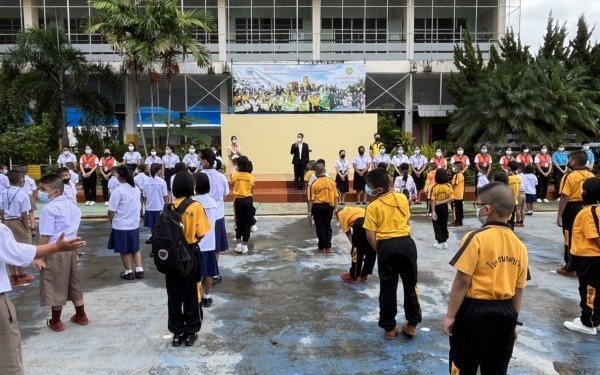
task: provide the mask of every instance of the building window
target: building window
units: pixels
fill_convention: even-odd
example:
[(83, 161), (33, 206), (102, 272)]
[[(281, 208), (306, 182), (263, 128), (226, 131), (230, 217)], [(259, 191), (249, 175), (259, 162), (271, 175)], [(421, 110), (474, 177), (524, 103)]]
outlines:
[(387, 18), (323, 18), (321, 23), (324, 36), (323, 41), (338, 43), (385, 43), (387, 40)]
[(303, 29), (303, 24), (302, 19), (290, 18), (235, 18), (235, 39), (237, 44), (252, 43), (288, 43), (296, 41), (296, 31)]
[(9, 19), (2, 18), (0, 21), (0, 44), (16, 44), (16, 36), (21, 30), (21, 19), (17, 18), (7, 18)]
[(415, 18), (415, 42), (422, 43), (452, 42), (461, 39), (462, 31), (467, 28), (467, 20), (463, 18), (456, 18), (456, 24), (454, 24), (454, 19), (450, 18)]

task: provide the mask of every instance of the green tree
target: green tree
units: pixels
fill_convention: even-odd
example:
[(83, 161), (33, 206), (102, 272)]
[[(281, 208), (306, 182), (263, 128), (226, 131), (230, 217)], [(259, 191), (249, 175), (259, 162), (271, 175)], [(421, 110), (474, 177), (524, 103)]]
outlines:
[(22, 124), (9, 124), (0, 135), (0, 160), (7, 161), (10, 159), (14, 163), (20, 164), (37, 163), (47, 160), (48, 155), (53, 151), (49, 146), (51, 137), (50, 136), (54, 127), (54, 120), (49, 114), (44, 114), (40, 122), (29, 126)]
[(594, 28), (590, 28), (585, 19), (584, 14), (578, 18), (577, 31), (575, 36), (569, 43), (567, 65), (570, 69), (577, 67), (588, 67), (591, 62), (591, 52), (592, 48), (590, 43), (591, 37), (594, 31)]
[(537, 59), (554, 60), (564, 62), (567, 58), (567, 50), (566, 41), (568, 32), (565, 24), (559, 27), (559, 23), (554, 18), (552, 13), (550, 13), (547, 23), (546, 32), (542, 46), (538, 52)]
[(475, 45), (472, 37), (468, 29), (463, 33), (463, 44), (457, 44), (454, 48), (454, 64), (458, 69), (458, 75), (450, 74), (448, 82), (448, 92), (452, 95), (453, 101), (456, 106), (460, 107), (464, 104), (462, 100), (469, 86), (474, 84), (485, 69), (485, 66), (481, 50), (478, 45)]
[(17, 122), (23, 122), (25, 112), (30, 112), (34, 123), (41, 123), (43, 116), (47, 114), (54, 125), (52, 134), (60, 135), (63, 145), (69, 146), (66, 115), (66, 100), (69, 96), (81, 110), (88, 121), (94, 121), (99, 125), (112, 123), (114, 114), (108, 99), (89, 89), (88, 84), (95, 79), (99, 79), (110, 87), (113, 95), (117, 95), (121, 84), (120, 77), (106, 64), (86, 62), (84, 53), (72, 46), (63, 30), (58, 28), (32, 27), (18, 34), (16, 47), (10, 49), (2, 59), (0, 81), (4, 88), (3, 101), (12, 119)]

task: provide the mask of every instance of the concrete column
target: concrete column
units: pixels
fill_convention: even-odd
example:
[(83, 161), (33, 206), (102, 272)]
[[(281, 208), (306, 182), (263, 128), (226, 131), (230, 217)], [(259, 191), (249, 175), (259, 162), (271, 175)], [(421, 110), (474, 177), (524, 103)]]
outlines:
[(137, 144), (138, 136), (138, 116), (135, 97), (135, 80), (133, 76), (127, 75), (125, 82), (125, 111), (126, 115), (125, 124), (126, 129), (125, 134), (125, 143), (132, 142)]
[(39, 24), (38, 7), (38, 0), (23, 0), (23, 24), (25, 29), (40, 25)]
[(321, 59), (321, 0), (312, 0), (312, 36), (313, 40), (312, 44), (313, 48), (313, 60), (317, 61)]
[(414, 0), (406, 0), (405, 24), (404, 26), (406, 39), (407, 49), (407, 60), (412, 62), (414, 59)]
[(506, 17), (507, 11), (506, 4), (506, 0), (498, 0), (497, 6), (494, 10), (494, 31), (496, 34), (498, 39), (502, 38), (506, 32)]
[(218, 12), (217, 16), (218, 22), (218, 39), (219, 61), (223, 62), (227, 62), (227, 30), (228, 26), (227, 19), (227, 4), (226, 0), (218, 0)]
[(411, 75), (406, 79), (406, 86), (405, 93), (406, 91), (405, 99), (405, 103), (406, 107), (405, 111), (404, 122), (402, 128), (404, 132), (413, 132), (413, 94), (412, 73), (408, 73)]

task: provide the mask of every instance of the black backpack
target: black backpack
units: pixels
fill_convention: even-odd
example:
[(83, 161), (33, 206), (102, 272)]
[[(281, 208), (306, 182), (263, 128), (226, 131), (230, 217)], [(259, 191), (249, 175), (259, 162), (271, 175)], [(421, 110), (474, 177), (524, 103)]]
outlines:
[(193, 245), (187, 244), (184, 235), (184, 227), (182, 221), (182, 215), (189, 206), (195, 202), (194, 200), (187, 198), (176, 208), (173, 204), (165, 204), (165, 205), (156, 225), (152, 230), (152, 249), (154, 261), (158, 271), (164, 274), (186, 278), (196, 273), (199, 268), (199, 250), (196, 244)]

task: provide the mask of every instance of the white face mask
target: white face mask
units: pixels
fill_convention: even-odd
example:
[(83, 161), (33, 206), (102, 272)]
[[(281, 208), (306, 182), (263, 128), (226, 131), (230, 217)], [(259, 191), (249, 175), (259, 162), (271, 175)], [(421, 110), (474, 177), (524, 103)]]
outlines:
[(156, 156), (156, 151), (151, 151), (151, 155), (154, 156)]
[(542, 154), (546, 154), (547, 153), (547, 149), (543, 149), (541, 150)]
[(233, 139), (232, 142), (232, 144), (237, 144), (237, 139)]
[(195, 149), (194, 148), (190, 148), (189, 150), (189, 154), (191, 155), (195, 153)]
[(85, 153), (86, 155), (90, 155), (92, 154), (92, 150), (90, 149), (85, 149)]
[(558, 148), (559, 153), (560, 152), (563, 152), (565, 150), (563, 149), (565, 148), (562, 147)]
[(507, 150), (506, 153), (507, 156), (511, 156), (512, 152), (511, 150)]
[(525, 154), (529, 153), (529, 149), (524, 149), (526, 150), (523, 150), (524, 155)]
[(63, 151), (63, 155), (67, 156), (68, 154), (69, 156), (69, 151)]
[(128, 147), (129, 151), (134, 151), (134, 146), (130, 146)]
[(442, 155), (442, 153), (440, 152), (436, 152), (435, 156), (436, 154), (436, 157), (441, 157)]
[(460, 157), (461, 156), (464, 154), (464, 151), (462, 150), (458, 150), (457, 153)]
[(585, 145), (584, 147), (583, 145), (583, 150), (587, 151), (591, 148), (590, 147), (589, 145)]
[(414, 151), (416, 155), (419, 155), (421, 152), (421, 150), (416, 150)]
[(487, 223), (487, 217), (482, 217), (480, 213), (481, 209), (480, 207), (476, 207), (476, 217), (481, 224), (484, 225)]
[(403, 155), (403, 152), (405, 152), (401, 149), (400, 149), (397, 151), (398, 155)]

